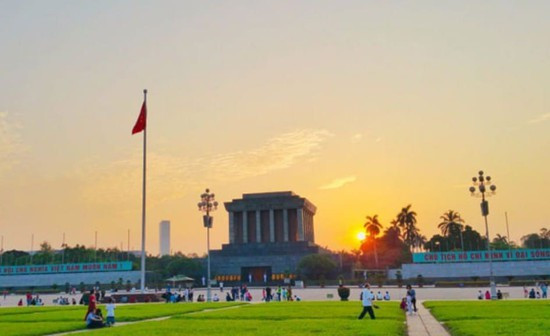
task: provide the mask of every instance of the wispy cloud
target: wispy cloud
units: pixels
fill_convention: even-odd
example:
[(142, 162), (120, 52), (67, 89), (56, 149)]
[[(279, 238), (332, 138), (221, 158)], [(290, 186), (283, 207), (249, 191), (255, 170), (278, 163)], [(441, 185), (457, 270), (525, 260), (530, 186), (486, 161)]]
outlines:
[(361, 133), (357, 133), (353, 135), (352, 134), (351, 141), (353, 143), (359, 143), (364, 137), (365, 136)]
[(14, 167), (18, 162), (18, 154), (25, 149), (24, 148), (19, 135), (20, 126), (11, 119), (7, 112), (0, 112), (0, 173), (8, 170)]
[[(227, 183), (265, 174), (291, 167), (302, 160), (314, 160), (323, 142), (333, 134), (325, 130), (304, 129), (285, 133), (267, 140), (264, 144), (254, 149), (237, 151), (201, 157), (187, 157), (170, 153), (148, 152), (148, 200), (155, 203), (184, 196), (188, 190), (194, 190), (206, 183)], [(91, 163), (83, 164), (78, 173), (86, 182), (83, 189), (84, 196), (88, 201), (113, 204), (126, 203), (128, 194), (140, 193), (141, 173), (141, 153), (137, 151), (128, 157), (102, 166)]]
[(528, 121), (527, 123), (533, 124), (536, 123), (540, 123), (545, 121), (550, 120), (550, 113), (544, 113), (546, 114), (542, 114)]
[(356, 181), (356, 176), (352, 175), (335, 179), (329, 183), (320, 187), (319, 188), (319, 189), (324, 190), (341, 188), (345, 185), (353, 182)]

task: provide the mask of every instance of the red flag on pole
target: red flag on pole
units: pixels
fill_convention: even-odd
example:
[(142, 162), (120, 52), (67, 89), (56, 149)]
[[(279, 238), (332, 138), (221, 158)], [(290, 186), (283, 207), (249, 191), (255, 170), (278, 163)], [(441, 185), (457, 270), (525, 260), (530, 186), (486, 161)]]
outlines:
[(146, 117), (147, 113), (146, 102), (144, 101), (142, 105), (140, 113), (138, 118), (134, 126), (132, 131), (132, 135), (140, 132), (146, 129)]

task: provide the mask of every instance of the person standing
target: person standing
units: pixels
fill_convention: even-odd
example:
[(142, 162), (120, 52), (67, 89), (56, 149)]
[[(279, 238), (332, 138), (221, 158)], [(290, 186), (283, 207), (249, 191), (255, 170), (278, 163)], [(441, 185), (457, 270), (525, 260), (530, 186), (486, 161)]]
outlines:
[(417, 312), (416, 301), (416, 294), (414, 288), (413, 290), (411, 284), (407, 285), (407, 294), (411, 296), (411, 300), (414, 310), (414, 312)]
[(372, 305), (372, 300), (374, 299), (374, 295), (371, 293), (370, 289), (370, 285), (369, 283), (365, 283), (364, 287), (361, 293), (361, 297), (363, 309), (361, 313), (358, 318), (359, 319), (363, 319), (363, 318), (368, 311), (368, 313), (371, 319), (375, 319), (375, 317)]
[(406, 304), (408, 315), (413, 315), (413, 310), (412, 297), (410, 291), (407, 291), (406, 300)]
[(109, 298), (109, 301), (107, 305), (106, 306), (107, 313), (106, 318), (106, 324), (107, 326), (111, 326), (115, 324), (115, 307), (114, 300), (113, 298)]
[(30, 306), (32, 301), (32, 294), (29, 292), (27, 292), (26, 295), (26, 300), (27, 306)]
[(542, 292), (542, 298), (547, 298), (547, 293), (548, 287), (546, 283), (544, 281), (540, 286), (540, 288)]
[(94, 289), (90, 290), (88, 305), (88, 307), (84, 320), (88, 320), (87, 319), (90, 313), (95, 313), (96, 311), (96, 298)]
[(272, 298), (272, 290), (269, 286), (265, 288), (266, 296), (266, 302), (270, 302)]

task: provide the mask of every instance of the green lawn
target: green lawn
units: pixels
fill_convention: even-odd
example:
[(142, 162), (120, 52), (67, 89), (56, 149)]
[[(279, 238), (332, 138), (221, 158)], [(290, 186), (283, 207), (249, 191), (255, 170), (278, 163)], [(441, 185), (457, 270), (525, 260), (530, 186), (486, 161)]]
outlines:
[(535, 336), (550, 335), (550, 300), (520, 300), (506, 301), (431, 301), (423, 303), (439, 321), (443, 322), (453, 336), (476, 336), (480, 335), (489, 336), (495, 335), (504, 336), (508, 335)]
[[(42, 335), (65, 331), (75, 330), (84, 328), (84, 316), (87, 308), (83, 306), (68, 306), (66, 307), (30, 307), (2, 308), (0, 311), (0, 331), (2, 336), (21, 335)], [(116, 307), (117, 322), (123, 322), (134, 321), (164, 316), (168, 316), (189, 313), (214, 308), (223, 308), (234, 304), (227, 303), (167, 304), (136, 304), (120, 305)], [(99, 307), (105, 312), (104, 305), (100, 305)]]
[(379, 303), (380, 309), (374, 311), (378, 318), (372, 322), (368, 317), (363, 320), (356, 319), (362, 307), (359, 302), (274, 302), (267, 304), (263, 303), (243, 306), (238, 308), (188, 315), (179, 315), (165, 321), (141, 323), (113, 328), (94, 331), (93, 334), (112, 335), (129, 334), (133, 336), (146, 335), (199, 335), (204, 336), (225, 334), (230, 335), (283, 335), (287, 336), (296, 335), (394, 335), (399, 336), (405, 334), (405, 316), (399, 309), (398, 304), (393, 302), (385, 302)]
[[(377, 319), (373, 321), (367, 317), (363, 320), (356, 320), (361, 308), (360, 302), (271, 302), (273, 303), (245, 304), (234, 308), (224, 309), (236, 304), (226, 303), (156, 304), (117, 305), (116, 314), (116, 322), (128, 322), (164, 316), (172, 316), (166, 320), (150, 322), (143, 322), (91, 331), (92, 334), (130, 335), (134, 336), (145, 335), (238, 335), (394, 335), (401, 336), (405, 334), (405, 317), (395, 302), (379, 302), (380, 309), (375, 310)], [(42, 335), (75, 330), (84, 328), (84, 314), (86, 308), (82, 306), (72, 307), (24, 307), (0, 309), (0, 332), (1, 336), (30, 335)]]

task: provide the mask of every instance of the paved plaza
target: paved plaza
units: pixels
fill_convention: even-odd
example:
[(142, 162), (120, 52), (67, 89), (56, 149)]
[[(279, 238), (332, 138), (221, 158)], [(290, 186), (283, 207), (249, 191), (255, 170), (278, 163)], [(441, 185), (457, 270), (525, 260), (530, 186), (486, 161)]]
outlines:
[[(415, 287), (417, 298), (420, 300), (477, 300), (478, 290), (487, 291), (488, 287), (458, 288), (441, 288), (427, 287), (421, 288)], [(303, 301), (310, 301), (339, 300), (337, 292), (337, 287), (327, 287), (323, 288), (315, 287), (302, 289), (298, 288), (293, 288), (293, 295), (298, 295)], [(401, 300), (406, 294), (406, 288), (388, 287), (384, 287), (380, 288), (373, 286), (371, 288), (376, 295), (379, 290), (383, 294), (388, 291), (392, 300)], [(509, 299), (523, 299), (523, 287), (498, 286), (503, 293), (508, 293)], [(16, 307), (19, 300), (24, 299), (24, 295), (8, 295), (6, 298), (0, 297), (0, 307)], [(61, 296), (72, 298), (72, 296), (61, 292), (58, 294), (48, 294), (40, 295), (46, 305), (49, 306), (53, 304), (53, 300)], [(261, 301), (262, 295), (262, 288), (256, 287), (249, 288), (254, 302)], [(351, 287), (350, 301), (359, 301), (359, 297), (361, 290), (357, 287)], [(224, 301), (225, 293), (228, 289), (227, 286), (221, 296), (219, 288), (213, 288), (212, 293), (218, 293), (222, 302)], [(203, 288), (194, 289), (194, 295), (196, 298), (200, 294), (206, 294), (206, 290)], [(80, 294), (76, 294), (77, 302), (80, 298)], [(119, 294), (127, 293), (124, 291), (118, 291)]]

